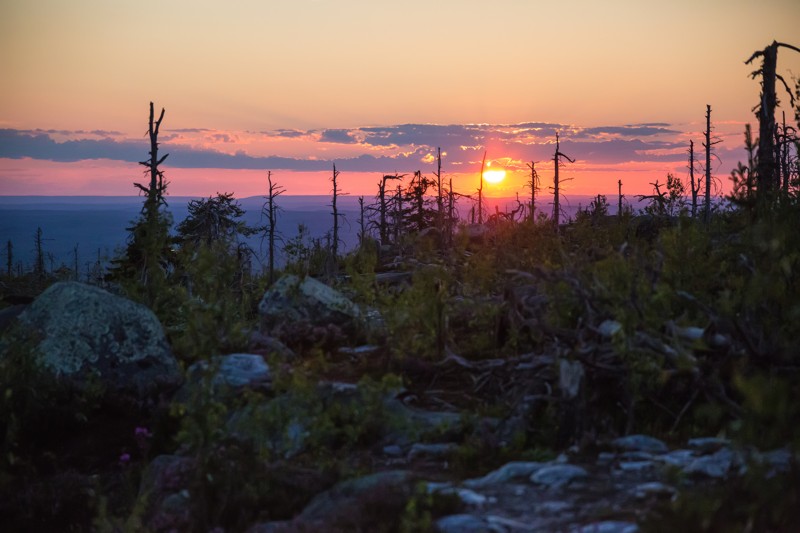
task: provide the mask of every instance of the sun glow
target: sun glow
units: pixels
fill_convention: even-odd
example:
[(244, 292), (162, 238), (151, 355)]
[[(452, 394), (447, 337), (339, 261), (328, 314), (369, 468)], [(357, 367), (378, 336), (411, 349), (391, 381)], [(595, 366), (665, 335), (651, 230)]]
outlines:
[(487, 183), (494, 184), (501, 183), (504, 179), (507, 171), (500, 169), (493, 169), (491, 170), (487, 170), (483, 172), (483, 178)]

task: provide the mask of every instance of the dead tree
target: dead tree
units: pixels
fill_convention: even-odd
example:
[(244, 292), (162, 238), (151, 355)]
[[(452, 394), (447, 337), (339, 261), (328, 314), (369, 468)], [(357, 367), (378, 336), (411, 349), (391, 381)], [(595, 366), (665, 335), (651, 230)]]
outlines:
[(564, 158), (574, 164), (574, 160), (560, 151), (559, 138), (558, 133), (556, 133), (556, 148), (553, 159), (554, 163), (554, 199), (553, 220), (553, 224), (556, 232), (558, 233), (560, 213), (560, 181), (559, 174), (560, 158)]
[(533, 161), (527, 165), (531, 172), (529, 181), (527, 182), (526, 186), (530, 187), (531, 191), (530, 212), (530, 218), (531, 222), (535, 222), (535, 206), (536, 194), (539, 190), (540, 181), (538, 173), (535, 168), (535, 162)]
[(689, 162), (688, 166), (690, 175), (690, 186), (692, 197), (692, 206), (691, 208), (692, 218), (695, 218), (697, 213), (697, 199), (700, 188), (700, 181), (695, 179), (694, 171), (695, 167), (694, 148), (694, 144), (693, 140), (690, 140), (689, 157)]
[(158, 151), (158, 137), (160, 128), (166, 110), (162, 108), (158, 120), (154, 120), (154, 104), (150, 101), (149, 116), (149, 125), (148, 132), (150, 143), (150, 158), (145, 161), (141, 161), (139, 164), (148, 168), (150, 179), (149, 185), (146, 186), (139, 183), (133, 183), (136, 187), (143, 191), (146, 196), (146, 200), (143, 208), (148, 223), (155, 223), (158, 217), (158, 211), (161, 205), (166, 205), (164, 198), (167, 186), (163, 173), (159, 167), (167, 158), (169, 154), (166, 154), (159, 158)]
[(358, 237), (359, 241), (359, 246), (363, 247), (366, 235), (366, 227), (365, 212), (364, 199), (363, 195), (358, 197), (359, 211), (359, 229), (360, 229)]
[(74, 280), (79, 282), (79, 246), (77, 242), (73, 249), (74, 261), (73, 266), (74, 264)]
[(618, 182), (618, 217), (621, 221), (621, 218), (623, 214), (623, 200), (622, 187), (622, 183), (621, 178)]
[(268, 263), (268, 277), (270, 285), (274, 282), (275, 264), (274, 266), (275, 250), (275, 243), (277, 232), (277, 215), (279, 209), (276, 202), (277, 197), (281, 195), (286, 189), (271, 180), (271, 171), (268, 171), (267, 179), (268, 183), (267, 196), (265, 197), (266, 201), (262, 209), (262, 216), (266, 216), (267, 220), (267, 226), (266, 226), (268, 242), (268, 252), (269, 256)]
[(387, 197), (386, 190), (387, 181), (392, 180), (402, 180), (404, 175), (393, 174), (395, 175), (384, 175), (378, 185), (378, 197), (377, 195), (378, 204), (376, 208), (378, 212), (378, 232), (381, 246), (389, 243), (389, 237), (390, 231), (388, 222), (389, 208), (389, 201)]
[(400, 242), (401, 229), (403, 224), (403, 197), (401, 185), (398, 185), (394, 199), (393, 225), (394, 239), (395, 244)]
[(40, 279), (44, 277), (45, 271), (45, 264), (43, 248), (42, 241), (42, 231), (41, 227), (37, 227), (37, 230), (35, 236), (35, 244), (36, 256), (34, 269), (34, 273), (36, 277)]
[(453, 190), (452, 178), (449, 179), (448, 198), (448, 205), (447, 228), (447, 239), (448, 245), (452, 245), (455, 222), (455, 194)]
[(112, 261), (113, 266), (111, 276), (128, 284), (127, 290), (138, 292), (144, 289), (140, 296), (144, 302), (152, 305), (163, 296), (163, 286), (168, 270), (166, 264), (170, 255), (169, 231), (171, 226), (171, 217), (160, 208), (167, 205), (164, 198), (168, 184), (160, 167), (169, 155), (159, 156), (158, 136), (165, 112), (163, 107), (157, 121), (154, 112), (154, 105), (150, 101), (149, 110), (148, 134), (150, 141), (149, 159), (138, 163), (146, 168), (144, 174), (150, 178), (146, 184), (137, 183), (133, 185), (146, 195), (140, 218), (128, 229), (132, 235), (123, 257)]
[(782, 190), (784, 198), (788, 198), (791, 174), (790, 151), (790, 147), (797, 144), (797, 130), (791, 126), (787, 126), (785, 110), (782, 114), (782, 122), (779, 133), (776, 140), (779, 153), (779, 165), (782, 183)]
[(13, 245), (10, 239), (7, 242), (7, 277), (10, 279), (13, 273)]
[(341, 192), (338, 186), (337, 179), (340, 173), (336, 168), (335, 164), (333, 164), (333, 171), (331, 179), (332, 183), (332, 205), (331, 203), (333, 219), (333, 231), (330, 246), (330, 250), (334, 263), (335, 263), (338, 257), (339, 233), (339, 218), (343, 216), (338, 210), (337, 205), (337, 200)]
[(429, 207), (429, 202), (427, 192), (430, 187), (435, 185), (435, 182), (429, 179), (420, 172), (422, 171), (416, 171), (405, 192), (404, 204), (410, 206), (402, 211), (403, 223), (410, 231), (418, 233), (427, 228), (435, 225), (439, 216), (437, 211)]
[[(442, 165), (441, 152), (441, 148), (437, 146), (437, 171), (435, 174), (436, 178), (437, 196), (437, 226), (441, 231), (444, 227), (444, 202), (442, 184), (441, 169)], [(444, 240), (442, 240), (442, 244), (444, 244)]]
[(775, 157), (774, 134), (776, 130), (775, 117), (775, 110), (778, 103), (776, 93), (776, 80), (781, 80), (788, 93), (794, 107), (794, 97), (784, 79), (777, 72), (777, 58), (778, 48), (783, 47), (799, 52), (799, 48), (788, 44), (774, 41), (764, 49), (756, 52), (744, 63), (750, 65), (756, 58), (762, 58), (761, 68), (751, 73), (751, 78), (761, 77), (761, 88), (760, 103), (753, 109), (759, 121), (759, 135), (757, 177), (757, 192), (762, 206), (771, 203), (775, 193), (780, 185), (777, 180), (777, 162)]
[(478, 224), (483, 224), (483, 203), (482, 201), (483, 177), (487, 153), (485, 151), (483, 158), (481, 166), (479, 185), (478, 192)]
[(703, 144), (706, 156), (705, 161), (705, 181), (704, 214), (704, 222), (707, 223), (710, 221), (711, 207), (711, 185), (712, 181), (711, 172), (711, 158), (713, 145), (717, 144), (721, 141), (711, 141), (711, 122), (710, 118), (711, 114), (711, 106), (707, 104), (706, 121), (706, 129), (704, 133), (705, 141)]

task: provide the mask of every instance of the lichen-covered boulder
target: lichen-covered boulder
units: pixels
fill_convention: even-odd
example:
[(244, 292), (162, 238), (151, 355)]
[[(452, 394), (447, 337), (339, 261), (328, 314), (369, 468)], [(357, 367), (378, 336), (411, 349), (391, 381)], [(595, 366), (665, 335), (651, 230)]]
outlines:
[(162, 325), (151, 311), (142, 305), (90, 285), (74, 282), (59, 282), (49, 287), (18, 317), (21, 327), (38, 340), (34, 354), (41, 367), (57, 376), (78, 384), (96, 380), (110, 391), (131, 391), (142, 398), (162, 386), (169, 386), (180, 382), (181, 376), (179, 367), (168, 345)]
[(373, 312), (365, 311), (337, 290), (311, 277), (300, 278), (294, 275), (284, 275), (266, 291), (259, 304), (258, 308), (264, 330), (292, 347), (299, 344), (323, 344), (330, 342), (336, 344), (350, 340), (363, 339), (380, 327), (381, 319)]

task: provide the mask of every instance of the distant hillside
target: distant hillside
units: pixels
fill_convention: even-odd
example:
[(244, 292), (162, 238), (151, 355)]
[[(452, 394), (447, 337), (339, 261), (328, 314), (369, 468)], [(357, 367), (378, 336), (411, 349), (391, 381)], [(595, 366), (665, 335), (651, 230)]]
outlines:
[[(24, 269), (33, 265), (35, 251), (34, 238), (37, 227), (41, 227), (47, 256), (47, 268), (57, 268), (62, 264), (72, 266), (74, 262), (74, 250), (77, 244), (80, 267), (82, 271), (99, 259), (104, 262), (114, 257), (125, 244), (128, 233), (126, 229), (138, 215), (142, 205), (142, 198), (134, 196), (0, 196), (0, 230), (3, 264), (6, 260), (6, 241), (12, 241), (15, 265), (21, 262)], [(279, 232), (285, 240), (296, 236), (299, 223), (306, 224), (310, 238), (323, 238), (331, 228), (330, 196), (286, 196), (279, 196), (280, 215), (278, 221)], [(339, 197), (338, 206), (346, 217), (340, 233), (346, 249), (352, 249), (357, 240), (358, 210), (358, 196), (347, 195)], [(263, 197), (246, 197), (238, 200), (246, 211), (245, 220), (250, 225), (260, 225)], [(168, 197), (169, 209), (176, 224), (188, 216), (187, 205), (192, 197)], [(566, 214), (573, 217), (579, 206), (588, 206), (593, 196), (570, 196), (562, 200)], [(516, 204), (515, 198), (486, 198), (487, 212), (493, 213), (496, 205), (500, 210), (511, 210)], [(544, 196), (536, 209), (549, 214), (552, 210), (552, 196)], [(260, 236), (248, 240), (260, 259), (264, 259)], [(471, 204), (464, 200), (459, 207), (463, 217), (467, 216)], [(611, 213), (616, 212), (616, 198), (609, 198)]]

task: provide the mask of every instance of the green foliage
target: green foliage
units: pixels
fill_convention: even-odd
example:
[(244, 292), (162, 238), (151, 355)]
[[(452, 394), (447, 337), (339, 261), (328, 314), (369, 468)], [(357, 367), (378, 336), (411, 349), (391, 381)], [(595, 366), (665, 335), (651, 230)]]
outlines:
[(262, 228), (249, 228), (244, 221), (238, 220), (244, 215), (244, 211), (231, 193), (218, 193), (216, 197), (189, 201), (188, 206), (189, 216), (178, 225), (178, 242), (182, 244), (191, 243), (197, 245), (203, 243), (207, 245), (219, 242), (225, 243), (229, 247), (234, 248), (238, 237), (253, 235)]
[(390, 296), (381, 309), (384, 314), (392, 341), (392, 350), (401, 356), (405, 354), (421, 357), (442, 356), (446, 336), (445, 325), (446, 304), (452, 279), (447, 269), (434, 265), (428, 265), (417, 270), (413, 276), (411, 287), (394, 297)]
[(340, 452), (344, 450), (352, 451), (375, 443), (387, 430), (399, 428), (400, 421), (393, 416), (386, 406), (387, 396), (396, 392), (400, 385), (399, 378), (389, 373), (378, 382), (368, 377), (362, 378), (354, 389), (337, 390), (315, 384), (297, 372), (280, 386), (281, 392), (277, 398), (266, 403), (250, 405), (237, 423), (240, 431), (251, 435), (258, 452), (265, 459), (276, 460), (300, 454), (319, 466), (338, 469), (347, 467)]
[(33, 451), (43, 446), (49, 447), (65, 434), (71, 434), (87, 424), (99, 407), (105, 391), (97, 381), (87, 378), (80, 388), (56, 377), (53, 373), (40, 366), (36, 350), (37, 341), (33, 333), (19, 327), (5, 335), (0, 343), (3, 354), (0, 359), (0, 433), (3, 437), (0, 462), (4, 471), (34, 469), (41, 467), (48, 461)]
[(762, 468), (751, 465), (747, 475), (729, 480), (723, 485), (693, 488), (682, 491), (674, 502), (662, 504), (640, 524), (642, 531), (648, 533), (683, 531), (719, 532), (762, 531), (793, 531), (800, 519), (800, 472), (794, 464), (789, 473), (768, 475)]
[(128, 244), (122, 256), (111, 261), (112, 265), (108, 276), (109, 280), (118, 285), (125, 296), (150, 308), (167, 328), (172, 324), (185, 297), (183, 289), (176, 280), (174, 275), (178, 258), (175, 252), (173, 238), (168, 233), (173, 220), (169, 213), (159, 208), (144, 213), (127, 229), (130, 233)]
[(432, 492), (426, 483), (418, 483), (415, 487), (414, 492), (407, 502), (400, 518), (399, 533), (416, 533), (434, 531), (434, 523), (438, 518), (457, 513), (462, 507), (461, 501), (456, 493)]
[(344, 288), (349, 294), (354, 302), (361, 304), (372, 306), (376, 305), (378, 296), (376, 283), (375, 268), (378, 262), (377, 243), (367, 238), (357, 250), (345, 257), (344, 263), (347, 283)]
[(182, 275), (187, 286), (182, 303), (172, 314), (162, 319), (168, 331), (174, 350), (187, 362), (221, 353), (243, 350), (247, 345), (243, 329), (254, 320), (258, 296), (255, 283), (249, 270), (249, 263), (243, 256), (231, 251), (226, 242), (214, 242), (210, 244), (187, 244), (181, 251)]
[(743, 443), (752, 444), (763, 450), (775, 449), (789, 444), (796, 450), (800, 450), (800, 429), (795, 421), (800, 420), (800, 407), (795, 400), (800, 392), (800, 384), (797, 380), (789, 379), (785, 376), (760, 374), (747, 378), (740, 375), (735, 376), (735, 387), (744, 398), (742, 419), (733, 425), (734, 433)]
[(296, 236), (288, 240), (283, 247), (283, 251), (286, 258), (286, 265), (283, 272), (297, 275), (303, 277), (307, 275), (317, 275), (325, 272), (325, 267), (328, 261), (329, 255), (318, 239), (312, 239), (309, 235), (309, 231), (307, 226), (302, 223), (298, 225), (298, 232)]
[[(644, 213), (658, 217), (670, 217), (686, 214), (687, 208), (685, 196), (685, 186), (679, 178), (670, 173), (667, 176), (666, 184), (653, 183), (654, 191), (652, 195), (645, 195), (639, 196), (640, 200), (649, 200), (649, 204), (644, 209)], [(660, 189), (666, 185), (666, 192)]]

